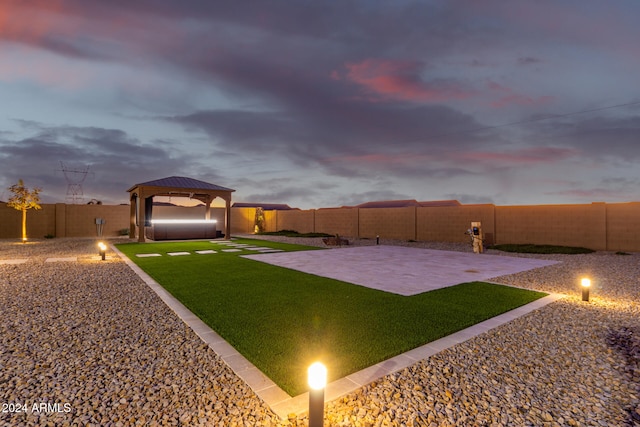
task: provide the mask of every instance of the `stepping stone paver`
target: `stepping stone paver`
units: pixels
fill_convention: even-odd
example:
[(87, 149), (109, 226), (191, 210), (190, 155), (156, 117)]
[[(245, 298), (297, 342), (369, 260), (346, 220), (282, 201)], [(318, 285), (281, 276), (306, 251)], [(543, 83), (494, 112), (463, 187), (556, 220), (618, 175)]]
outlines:
[(136, 257), (143, 257), (141, 258), (150, 257), (159, 257), (162, 255), (158, 253), (147, 253), (145, 254), (136, 254)]
[(170, 253), (166, 253), (170, 256), (179, 256), (190, 255), (190, 253), (188, 252), (168, 252)]
[(24, 263), (28, 261), (28, 259), (7, 259), (5, 260), (0, 260), (0, 264), (20, 264)]
[(195, 253), (200, 254), (214, 254), (218, 252), (214, 250), (198, 250), (200, 251), (195, 251)]
[(77, 261), (77, 257), (61, 257), (57, 258), (55, 257), (51, 257), (53, 258), (48, 258), (44, 261), (47, 262), (73, 262)]

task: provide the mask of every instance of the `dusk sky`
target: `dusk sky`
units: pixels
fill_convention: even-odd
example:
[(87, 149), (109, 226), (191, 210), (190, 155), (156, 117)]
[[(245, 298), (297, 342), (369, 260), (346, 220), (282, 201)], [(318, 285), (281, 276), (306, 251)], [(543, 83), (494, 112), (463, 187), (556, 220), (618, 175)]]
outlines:
[(9, 199), (8, 187), (22, 178), (28, 187), (40, 186), (44, 203), (65, 202), (67, 185), (60, 161), (69, 169), (90, 171), (83, 184), (85, 202), (95, 198), (106, 204), (128, 203), (127, 189), (134, 184), (175, 175), (190, 177), (235, 189), (234, 202), (285, 203), (302, 209), (348, 205), (387, 199), (443, 200), (504, 205), (640, 201), (640, 0), (466, 1), (365, 1), (57, 0), (1, 0), (0, 15), (0, 201)]

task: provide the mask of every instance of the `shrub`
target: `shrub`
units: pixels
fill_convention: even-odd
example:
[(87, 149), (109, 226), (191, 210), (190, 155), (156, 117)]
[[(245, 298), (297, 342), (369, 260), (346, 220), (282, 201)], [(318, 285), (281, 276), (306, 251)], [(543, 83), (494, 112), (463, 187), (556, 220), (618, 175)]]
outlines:
[(558, 246), (554, 245), (519, 244), (500, 244), (491, 246), (488, 248), (508, 252), (544, 254), (586, 254), (594, 252), (594, 250), (586, 248), (580, 247)]

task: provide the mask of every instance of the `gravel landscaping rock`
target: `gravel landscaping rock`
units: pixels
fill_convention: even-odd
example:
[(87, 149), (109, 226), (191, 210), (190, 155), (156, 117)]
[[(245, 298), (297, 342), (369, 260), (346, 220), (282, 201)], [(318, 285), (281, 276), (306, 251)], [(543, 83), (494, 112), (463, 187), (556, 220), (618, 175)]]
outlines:
[[(100, 261), (94, 239), (51, 239), (22, 244), (7, 240), (0, 241), (0, 260), (26, 258), (25, 264), (0, 264), (0, 406), (0, 425), (15, 426), (64, 425), (126, 426), (141, 425), (306, 426), (306, 415), (280, 420), (226, 364), (187, 327), (113, 252), (108, 251), (106, 261)], [(531, 255), (499, 253), (504, 256), (522, 256), (563, 261), (553, 266), (491, 279), (497, 282), (548, 292), (563, 293), (567, 297), (379, 380), (326, 405), (326, 426), (640, 426), (640, 254), (620, 255), (604, 252), (582, 255)], [(469, 244), (386, 241), (380, 243), (472, 252)], [(579, 280), (584, 274), (592, 278), (591, 302), (581, 302)], [(320, 239), (268, 238), (323, 247)], [(43, 262), (50, 258), (77, 257), (77, 261)], [(375, 244), (375, 240), (351, 240), (356, 245)]]

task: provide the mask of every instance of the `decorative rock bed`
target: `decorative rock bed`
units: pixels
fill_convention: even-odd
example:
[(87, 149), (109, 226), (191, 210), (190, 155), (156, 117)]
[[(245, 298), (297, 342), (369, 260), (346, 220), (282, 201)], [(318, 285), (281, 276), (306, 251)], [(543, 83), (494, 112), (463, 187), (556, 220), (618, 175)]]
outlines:
[[(0, 424), (15, 426), (60, 425), (259, 425), (306, 425), (306, 416), (280, 420), (183, 322), (110, 250), (105, 261), (99, 261), (94, 239), (55, 239), (23, 245), (0, 240), (0, 259), (29, 259), (24, 264), (0, 264), (0, 406)], [(625, 256), (601, 252), (585, 255), (528, 255), (563, 263), (492, 280), (533, 289), (568, 294), (566, 298), (424, 360), (326, 405), (326, 426), (374, 426), (385, 425), (428, 426), (478, 425), (579, 426), (635, 426), (640, 416), (637, 349), (640, 326), (640, 254)], [(380, 244), (401, 244), (418, 247), (469, 250), (468, 245), (384, 241)], [(589, 304), (581, 301), (577, 281), (585, 273), (594, 281)], [(77, 261), (44, 263), (45, 258), (77, 257)], [(27, 405), (28, 411), (18, 411), (15, 404)], [(353, 244), (376, 244), (355, 239)], [(309, 238), (294, 243), (310, 244)]]

